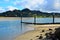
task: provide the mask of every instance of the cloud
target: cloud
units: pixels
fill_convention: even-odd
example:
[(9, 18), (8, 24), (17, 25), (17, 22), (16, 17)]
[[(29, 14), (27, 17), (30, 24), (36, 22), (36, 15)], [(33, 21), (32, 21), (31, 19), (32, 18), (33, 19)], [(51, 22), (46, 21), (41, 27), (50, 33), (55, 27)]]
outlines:
[(7, 9), (13, 11), (15, 9), (19, 9), (16, 7), (12, 6), (8, 6)]
[(24, 0), (20, 1), (15, 1), (14, 3), (15, 5), (19, 5), (23, 8), (28, 8), (34, 10), (34, 9), (37, 10), (37, 9), (40, 10), (40, 8), (44, 8), (42, 7), (47, 4), (47, 1), (45, 0)]
[(16, 0), (16, 1), (12, 3), (15, 5), (16, 5), (20, 3), (21, 2)]
[(4, 10), (3, 7), (0, 7), (0, 13), (3, 12), (5, 12), (5, 8)]
[(54, 4), (54, 8), (57, 10), (60, 10), (60, 0), (55, 0)]

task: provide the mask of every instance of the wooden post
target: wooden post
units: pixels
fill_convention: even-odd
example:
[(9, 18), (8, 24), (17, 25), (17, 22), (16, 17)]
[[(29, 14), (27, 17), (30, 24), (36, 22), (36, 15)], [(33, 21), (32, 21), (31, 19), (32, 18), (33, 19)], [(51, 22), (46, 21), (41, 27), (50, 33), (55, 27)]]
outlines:
[(34, 14), (34, 26), (36, 23), (36, 14)]
[(22, 22), (22, 13), (21, 15), (21, 24)]
[(54, 20), (55, 16), (54, 18), (55, 13), (53, 13), (53, 23), (54, 25)]
[(21, 32), (22, 30), (22, 13), (21, 15)]

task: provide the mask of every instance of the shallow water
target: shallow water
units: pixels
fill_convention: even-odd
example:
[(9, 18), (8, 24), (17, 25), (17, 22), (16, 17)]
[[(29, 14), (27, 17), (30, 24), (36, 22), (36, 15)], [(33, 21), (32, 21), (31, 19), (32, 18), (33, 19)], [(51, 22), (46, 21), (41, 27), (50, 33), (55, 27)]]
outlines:
[[(53, 18), (36, 18), (36, 23), (53, 23)], [(34, 18), (28, 18), (28, 20), (24, 19), (26, 20), (23, 20), (23, 22), (32, 22), (33, 23), (34, 22)], [(60, 18), (54, 18), (54, 22), (57, 23), (57, 22), (60, 23)]]
[[(19, 21), (19, 17), (17, 20), (13, 18), (15, 20), (13, 20), (9, 18), (9, 20), (0, 20), (0, 40), (13, 40), (13, 38), (25, 32), (30, 30), (34, 30), (34, 28), (30, 27), (33, 25), (26, 24), (22, 24), (22, 28), (21, 25), (21, 18)], [(52, 23), (53, 21), (52, 22), (53, 18), (38, 18), (36, 19), (38, 23)], [(34, 22), (34, 18), (25, 18), (27, 19), (23, 19), (22, 21), (27, 22)], [(55, 18), (55, 22), (60, 22), (60, 18)], [(4, 17), (3, 19), (5, 19)], [(8, 19), (8, 18), (7, 17), (7, 19)]]
[[(0, 40), (13, 40), (13, 38), (29, 30), (33, 30), (34, 29), (28, 26), (30, 25), (22, 24), (22, 29), (21, 26), (21, 22), (18, 18), (18, 20), (14, 20), (10, 19), (11, 20), (0, 20)], [(4, 19), (5, 19), (5, 18), (4, 17)]]

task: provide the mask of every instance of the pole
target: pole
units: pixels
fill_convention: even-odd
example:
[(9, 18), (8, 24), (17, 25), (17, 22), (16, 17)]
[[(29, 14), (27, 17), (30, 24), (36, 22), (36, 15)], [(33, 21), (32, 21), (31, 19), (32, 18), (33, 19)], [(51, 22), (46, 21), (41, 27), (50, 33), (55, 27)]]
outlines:
[(54, 18), (55, 13), (53, 13), (53, 23), (54, 25), (54, 20), (55, 16)]
[(21, 32), (22, 30), (22, 13), (21, 15)]
[(36, 14), (34, 14), (34, 26), (36, 23)]
[(21, 15), (21, 24), (22, 22), (22, 13)]

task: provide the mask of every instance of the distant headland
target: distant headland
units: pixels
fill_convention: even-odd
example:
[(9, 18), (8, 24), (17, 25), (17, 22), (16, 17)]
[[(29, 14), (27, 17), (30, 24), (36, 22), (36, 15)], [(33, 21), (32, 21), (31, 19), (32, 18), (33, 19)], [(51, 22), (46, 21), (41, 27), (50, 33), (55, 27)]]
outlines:
[(20, 16), (25, 17), (34, 17), (34, 15), (37, 17), (52, 17), (54, 13), (55, 18), (56, 17), (60, 17), (60, 13), (55, 13), (51, 12), (53, 13), (44, 12), (36, 10), (31, 10), (27, 8), (26, 8), (22, 10), (18, 10), (16, 9), (12, 11), (9, 11), (11, 10), (4, 12), (0, 13), (0, 17), (22, 17)]

